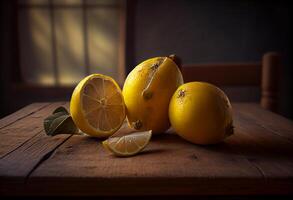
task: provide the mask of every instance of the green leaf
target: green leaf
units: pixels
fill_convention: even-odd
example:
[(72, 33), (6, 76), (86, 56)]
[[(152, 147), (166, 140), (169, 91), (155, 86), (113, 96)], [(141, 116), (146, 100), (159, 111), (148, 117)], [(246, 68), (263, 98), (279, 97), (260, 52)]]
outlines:
[(67, 115), (63, 115), (59, 117), (55, 119), (54, 119), (50, 126), (49, 131), (47, 134), (53, 136), (59, 134), (73, 134), (78, 133), (78, 130), (71, 117), (72, 116)]
[(59, 108), (55, 109), (53, 113), (44, 120), (44, 128), (47, 135), (49, 135), (53, 136), (59, 134), (78, 134), (79, 130), (74, 123), (68, 111), (63, 107), (57, 107)]
[(57, 108), (53, 111), (53, 114), (60, 112), (70, 115), (68, 114), (70, 113), (66, 110), (67, 109), (62, 106), (61, 106)]
[(47, 117), (44, 121), (44, 128), (46, 133), (48, 133), (50, 129), (50, 126), (55, 119), (63, 115), (68, 115), (63, 113), (64, 112), (58, 112), (56, 113), (55, 113)]

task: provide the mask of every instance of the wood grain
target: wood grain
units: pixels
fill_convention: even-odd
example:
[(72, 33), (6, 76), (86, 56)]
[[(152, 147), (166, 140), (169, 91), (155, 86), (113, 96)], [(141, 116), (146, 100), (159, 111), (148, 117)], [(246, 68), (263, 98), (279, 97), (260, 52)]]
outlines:
[[(121, 159), (116, 159), (108, 152), (103, 148), (100, 142), (94, 139), (80, 136), (74, 136), (58, 149), (53, 157), (37, 169), (31, 176), (53, 176), (57, 174), (62, 177), (90, 177), (103, 177), (108, 178), (131, 177), (148, 177), (152, 176), (157, 177), (188, 177), (192, 176), (199, 177), (232, 177), (236, 176), (243, 177), (260, 177), (262, 176), (244, 159), (233, 153), (229, 159), (222, 152), (212, 151), (208, 148), (200, 147), (186, 142), (176, 135), (165, 134), (167, 135), (154, 137), (152, 141), (141, 155), (133, 157)], [(58, 166), (67, 166), (67, 168), (61, 169)]]
[[(43, 129), (43, 121), (48, 115), (52, 113), (55, 108), (62, 105), (65, 105), (65, 102), (56, 102), (58, 103), (53, 103), (46, 106), (38, 110), (32, 109), (33, 111), (28, 113), (26, 109), (23, 111), (26, 115), (19, 113), (16, 115), (17, 117), (21, 116), (20, 120), (15, 120), (14, 123), (8, 125), (0, 129), (0, 158), (4, 158), (3, 157), (17, 148), (34, 136), (40, 133)], [(34, 108), (36, 107), (31, 107)]]
[(51, 103), (34, 103), (29, 105), (28, 105), (14, 113), (11, 114), (5, 117), (0, 120), (0, 129), (10, 124), (27, 116), (32, 114), (37, 111), (49, 105)]
[(293, 143), (293, 124), (292, 120), (290, 120), (275, 113), (269, 111), (262, 108), (257, 104), (253, 103), (243, 103), (241, 104), (234, 104), (233, 106), (234, 110), (235, 110), (240, 113), (251, 119), (260, 126), (266, 129), (271, 132), (273, 132), (281, 137), (283, 137), (287, 139)]
[[(259, 162), (265, 165), (269, 165), (274, 159), (269, 160), (265, 158), (261, 159), (262, 155), (269, 155), (269, 152), (252, 157), (251, 153), (255, 153), (253, 148), (246, 152), (245, 144), (249, 148), (254, 146), (249, 139), (249, 137), (242, 137), (245, 141), (244, 145), (239, 147), (239, 141), (232, 138), (221, 144), (209, 147), (204, 147), (191, 144), (184, 141), (175, 135), (168, 134), (153, 139), (151, 143), (141, 155), (129, 158), (115, 158), (103, 149), (97, 140), (78, 136), (74, 136), (67, 141), (59, 148), (51, 159), (46, 162), (33, 172), (27, 184), (27, 189), (31, 191), (37, 191), (41, 194), (58, 193), (56, 194), (70, 195), (74, 194), (85, 195), (109, 195), (113, 194), (120, 195), (125, 195), (130, 194), (135, 195), (150, 194), (156, 195), (187, 194), (191, 195), (198, 194), (204, 195), (211, 194), (217, 195), (226, 194), (269, 194), (290, 193), (290, 187), (292, 187), (292, 180), (288, 179), (293, 176), (288, 170), (288, 165), (283, 176), (278, 177), (276, 182), (267, 182), (265, 178), (269, 178), (271, 174), (264, 176), (256, 164), (251, 162)], [(51, 177), (58, 177), (60, 185), (58, 187)], [(276, 166), (284, 165), (283, 161), (272, 166), (271, 170)], [(275, 169), (282, 174), (284, 167)], [(38, 187), (40, 181), (43, 181), (42, 187)], [(235, 137), (240, 135), (237, 130)], [(260, 149), (261, 153), (266, 149)], [(73, 181), (77, 184), (75, 188)]]
[(37, 167), (39, 163), (45, 160), (53, 153), (55, 149), (70, 137), (72, 135), (58, 135), (54, 137), (48, 136), (43, 132), (33, 137), (29, 140), (23, 145), (18, 148), (14, 151), (3, 158), (0, 159), (0, 174), (1, 180), (10, 177), (17, 177), (21, 180), (24, 181), (25, 178), (30, 175), (31, 171), (36, 167)]
[[(45, 162), (32, 173), (27, 183), (26, 191), (37, 191), (41, 194), (48, 194), (53, 193), (69, 195), (75, 194), (84, 195), (109, 195), (114, 194), (119, 195), (133, 194), (140, 195), (147, 191), (150, 194), (186, 194), (205, 193), (202, 186), (199, 191), (197, 187), (206, 181), (205, 187), (210, 184), (215, 184), (214, 180), (223, 180), (235, 177), (246, 179), (246, 177), (256, 177), (261, 178), (261, 174), (245, 159), (236, 154), (232, 155), (227, 158), (223, 152), (211, 151), (191, 144), (184, 141), (177, 136), (168, 134), (161, 137), (154, 138), (148, 147), (138, 156), (127, 158), (118, 158), (114, 157), (102, 148), (101, 144), (96, 139), (79, 136), (72, 137), (61, 146), (50, 159)], [(62, 184), (61, 189), (52, 181), (52, 177), (58, 177)], [(223, 192), (217, 188), (208, 190), (212, 193)], [(43, 182), (41, 187), (38, 186), (41, 180)], [(77, 184), (77, 187), (73, 186), (73, 182)]]
[(240, 153), (246, 157), (260, 172), (265, 178), (272, 178), (285, 179), (289, 177), (293, 178), (293, 156), (291, 152), (293, 152), (293, 147), (291, 142), (260, 126), (253, 120), (239, 113), (234, 116), (234, 124), (236, 128), (235, 136), (228, 139), (233, 143)]
[[(54, 137), (46, 136), (44, 132), (31, 139), (23, 145), (4, 158), (0, 159), (0, 192), (1, 196), (4, 195), (14, 196), (17, 195), (23, 195), (30, 194), (26, 192), (26, 184), (27, 180), (32, 172), (40, 165), (47, 160), (62, 143), (68, 139), (72, 135), (59, 135)], [(36, 195), (31, 193), (30, 195)]]
[[(0, 148), (1, 152), (0, 165), (0, 185), (7, 185), (8, 188), (14, 185), (17, 187), (24, 184), (27, 178), (34, 169), (43, 162), (50, 157), (50, 156), (55, 150), (59, 146), (72, 135), (60, 135), (53, 137), (47, 136), (43, 130), (43, 122), (44, 118), (51, 114), (53, 110), (62, 105), (68, 108), (68, 103), (62, 102), (58, 102), (49, 104), (33, 113), (29, 112), (19, 120), (17, 120), (13, 123), (1, 129), (0, 135), (1, 137)], [(6, 193), (2, 189), (1, 187), (1, 193)], [(22, 110), (26, 112), (26, 109)]]
[[(293, 194), (293, 147), (291, 139), (293, 133), (292, 122), (261, 108), (255, 104), (233, 104), (234, 116), (235, 134), (219, 144), (208, 146), (195, 145), (185, 141), (171, 131), (162, 135), (154, 136), (146, 149), (137, 156), (126, 158), (116, 158), (102, 147), (100, 140), (86, 136), (76, 135), (62, 135), (50, 137), (41, 132), (34, 136), (0, 160), (0, 193), (6, 195), (80, 195), (84, 196), (95, 195), (168, 195), (250, 195)], [(20, 122), (24, 120), (33, 124), (28, 116), (4, 128), (21, 127)], [(123, 129), (116, 134), (124, 134), (129, 130)], [(31, 134), (23, 128), (23, 134)], [(42, 109), (35, 114), (42, 113)]]
[[(289, 194), (293, 185), (292, 179), (293, 175), (293, 157), (291, 153), (293, 149), (288, 141), (260, 126), (247, 116), (243, 115), (236, 110), (235, 114), (235, 134), (224, 142), (220, 144), (211, 146), (200, 146), (187, 143), (175, 135), (170, 134), (154, 137), (151, 143), (143, 153), (139, 156), (124, 159), (116, 158), (108, 154), (101, 146), (98, 140), (76, 136), (72, 137), (59, 148), (54, 156), (43, 165), (36, 169), (29, 180), (30, 189), (34, 189), (38, 184), (40, 180), (47, 180), (46, 177), (53, 177), (57, 176), (66, 183), (75, 181), (80, 184), (78, 188), (65, 188), (67, 196), (73, 193), (82, 194), (97, 194), (110, 195), (112, 191), (118, 194), (124, 194), (135, 185), (136, 190), (135, 194), (142, 194), (145, 190), (152, 194), (191, 194), (256, 194), (260, 192), (264, 194), (277, 194), (284, 193)], [(107, 190), (100, 182), (107, 185), (113, 184), (111, 190)], [(121, 185), (116, 185), (121, 183), (121, 178), (126, 182)], [(154, 188), (155, 182), (160, 184)], [(221, 189), (215, 183), (222, 185)], [(83, 177), (90, 177), (90, 181)], [(135, 177), (135, 183), (131, 182)], [(150, 179), (154, 184), (150, 184)], [(48, 186), (50, 188), (57, 188)]]

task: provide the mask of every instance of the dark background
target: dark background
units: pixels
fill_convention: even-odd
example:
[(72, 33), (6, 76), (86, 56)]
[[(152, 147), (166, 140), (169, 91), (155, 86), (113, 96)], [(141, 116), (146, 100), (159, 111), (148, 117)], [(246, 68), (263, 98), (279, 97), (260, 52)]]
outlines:
[[(287, 1), (226, 0), (208, 0), (204, 1), (194, 0), (139, 0), (131, 1), (127, 2), (127, 22), (126, 61), (127, 73), (140, 62), (150, 57), (175, 53), (181, 56), (184, 64), (191, 63), (220, 62), (241, 62), (260, 61), (263, 54), (269, 51), (281, 52), (283, 67), (281, 75), (279, 113), (293, 119), (292, 91), (293, 79), (291, 50), (291, 36), (292, 18), (290, 13), (291, 7)], [(18, 62), (17, 35), (14, 27), (16, 22), (13, 6), (13, 1), (1, 1), (1, 80), (1, 102), (0, 109), (2, 117), (31, 102), (57, 100), (54, 95), (50, 98), (35, 94), (29, 95), (23, 100), (10, 90), (11, 83), (19, 81), (17, 69)], [(63, 100), (69, 100), (71, 93), (64, 93)]]

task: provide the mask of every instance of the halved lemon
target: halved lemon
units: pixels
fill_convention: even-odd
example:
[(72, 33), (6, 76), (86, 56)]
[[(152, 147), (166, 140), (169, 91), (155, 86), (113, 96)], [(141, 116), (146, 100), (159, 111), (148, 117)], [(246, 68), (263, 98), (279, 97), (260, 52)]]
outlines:
[(152, 131), (146, 131), (142, 132), (138, 132), (120, 137), (113, 137), (109, 138), (102, 143), (104, 147), (113, 153), (114, 155), (119, 156), (123, 156), (123, 157), (135, 155), (141, 151), (146, 147), (149, 142), (152, 135)]
[(97, 137), (107, 137), (111, 135), (119, 129), (125, 119), (126, 114), (124, 100), (119, 85), (111, 77), (99, 74), (92, 74), (92, 75), (85, 77), (76, 87), (72, 95), (70, 103), (70, 112), (74, 123), (78, 126), (80, 130), (89, 135)]

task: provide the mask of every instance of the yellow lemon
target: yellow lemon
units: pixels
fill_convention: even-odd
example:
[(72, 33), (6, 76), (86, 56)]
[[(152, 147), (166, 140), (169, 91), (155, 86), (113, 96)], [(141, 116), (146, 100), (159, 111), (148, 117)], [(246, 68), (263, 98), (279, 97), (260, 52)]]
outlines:
[(151, 139), (152, 131), (146, 131), (144, 132), (138, 132), (120, 137), (111, 137), (106, 140), (102, 143), (104, 147), (110, 151), (115, 155), (124, 157), (128, 156), (132, 156), (138, 153), (144, 149), (147, 145)]
[(171, 98), (176, 89), (184, 82), (180, 71), (176, 63), (171, 59), (175, 57), (156, 57), (147, 60), (141, 63), (130, 72), (124, 84), (123, 93), (125, 103), (127, 110), (127, 117), (130, 126), (138, 130), (151, 130), (155, 133), (165, 132), (170, 126), (168, 115), (168, 106)]
[(104, 75), (98, 74), (93, 74), (84, 78), (76, 87), (72, 95), (70, 103), (70, 111), (72, 118), (74, 122), (79, 128), (82, 131), (89, 135), (97, 137), (106, 137), (111, 135), (119, 129), (125, 119), (126, 114), (124, 101), (121, 90), (117, 83), (110, 77)]
[(233, 133), (232, 116), (232, 109), (229, 100), (223, 91), (211, 84), (200, 82), (191, 82), (182, 85), (178, 88), (172, 97), (169, 107), (169, 116), (172, 127), (174, 128), (178, 135), (190, 142), (197, 144), (212, 144), (217, 143)]

